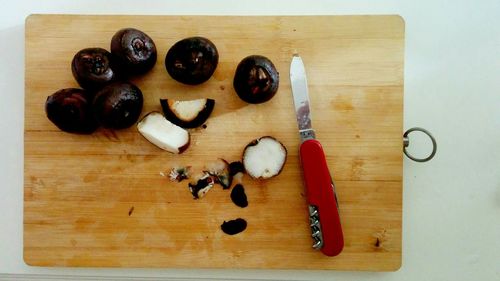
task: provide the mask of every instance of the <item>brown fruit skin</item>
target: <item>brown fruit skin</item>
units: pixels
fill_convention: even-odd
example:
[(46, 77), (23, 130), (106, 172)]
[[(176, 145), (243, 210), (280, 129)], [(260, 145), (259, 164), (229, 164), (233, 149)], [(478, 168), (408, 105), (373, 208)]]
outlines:
[(190, 37), (179, 41), (176, 43), (169, 49), (165, 58), (165, 66), (167, 71), (173, 79), (179, 82), (190, 85), (198, 85), (208, 80), (212, 75), (214, 73), (218, 63), (219, 55), (216, 46), (209, 39), (201, 37)]
[(168, 99), (160, 99), (160, 103), (162, 108), (163, 113), (166, 119), (178, 126), (184, 128), (196, 128), (202, 125), (208, 119), (214, 108), (215, 104), (215, 100), (211, 99), (207, 99), (206, 105), (204, 109), (199, 113), (197, 117), (190, 121), (185, 121), (180, 119), (174, 114), (170, 108), (168, 103)]
[(274, 97), (279, 87), (279, 74), (274, 65), (268, 58), (258, 55), (252, 55), (245, 58), (238, 64), (233, 81), (233, 86), (237, 94), (243, 101), (254, 104), (264, 103)]
[(106, 50), (101, 48), (85, 48), (76, 53), (72, 60), (71, 67), (73, 76), (81, 87), (85, 89), (94, 91), (99, 89), (106, 85), (118, 80), (120, 75), (118, 73), (119, 66), (112, 54)]
[(148, 35), (141, 31), (133, 28), (125, 28), (116, 32), (111, 41), (110, 49), (112, 54), (119, 60), (121, 65), (124, 67), (126, 74), (131, 75), (139, 75), (147, 72), (154, 67), (157, 59), (157, 50), (154, 41)]
[(57, 126), (60, 130), (71, 133), (84, 134), (89, 134), (93, 132), (97, 129), (98, 125), (92, 114), (90, 96), (85, 90), (73, 88), (68, 88), (66, 89), (62, 89), (47, 97), (45, 108), (46, 114), (49, 120)]
[(143, 96), (141, 91), (138, 87), (131, 83), (123, 82), (117, 82), (106, 86), (97, 93), (93, 101), (93, 109), (94, 115), (98, 122), (104, 127), (114, 129), (122, 129), (127, 128), (136, 123), (142, 111), (143, 103)]
[(191, 136), (189, 136), (189, 139), (187, 143), (183, 146), (179, 148), (179, 153), (177, 154), (181, 154), (188, 149), (191, 143), (190, 140), (191, 142)]

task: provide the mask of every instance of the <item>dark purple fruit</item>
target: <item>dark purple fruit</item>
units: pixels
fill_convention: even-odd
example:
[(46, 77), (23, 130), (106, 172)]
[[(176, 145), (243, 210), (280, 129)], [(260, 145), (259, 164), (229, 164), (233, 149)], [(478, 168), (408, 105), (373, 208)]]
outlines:
[(45, 105), (45, 109), (48, 119), (54, 123), (60, 130), (72, 133), (89, 134), (96, 130), (98, 126), (92, 114), (91, 103), (89, 100), (89, 95), (85, 90), (73, 88), (69, 88), (67, 89), (63, 89), (56, 92), (47, 98)]
[(93, 111), (97, 120), (103, 127), (115, 129), (120, 129), (127, 128), (136, 123), (141, 113), (143, 105), (143, 96), (141, 90), (136, 86), (131, 83), (123, 82), (117, 82), (106, 86), (99, 91), (97, 93), (93, 101)]
[(271, 99), (277, 92), (279, 84), (279, 74), (274, 65), (269, 59), (263, 56), (253, 55), (245, 58), (238, 64), (233, 81), (233, 86), (236, 92), (241, 99), (249, 103), (256, 104), (265, 102)]
[(133, 75), (143, 74), (152, 69), (156, 62), (157, 58), (157, 52), (156, 47), (152, 39), (148, 35), (141, 31), (133, 28), (125, 28), (116, 32), (111, 41), (111, 53), (119, 60), (121, 65), (125, 68), (126, 74)]
[(212, 75), (217, 67), (219, 55), (215, 45), (208, 39), (201, 37), (190, 37), (177, 42), (168, 51), (165, 60), (166, 69), (173, 79), (179, 82), (190, 85), (195, 85), (200, 84), (208, 80)]
[(87, 49), (80, 50), (73, 58), (71, 66), (72, 66), (72, 72), (74, 77), (81, 87), (90, 90), (96, 90), (118, 79), (118, 75), (117, 73), (118, 67), (115, 60), (109, 52), (101, 48), (85, 48)]

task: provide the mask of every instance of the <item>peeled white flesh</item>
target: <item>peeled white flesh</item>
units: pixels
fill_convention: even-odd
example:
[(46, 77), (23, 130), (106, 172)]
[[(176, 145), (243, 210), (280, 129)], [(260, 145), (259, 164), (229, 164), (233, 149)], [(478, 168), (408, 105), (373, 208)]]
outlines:
[(190, 137), (188, 131), (170, 122), (159, 112), (151, 112), (144, 117), (138, 124), (137, 127), (140, 133), (149, 141), (160, 148), (175, 154), (181, 153), (189, 144)]
[(195, 99), (197, 100), (179, 101), (174, 100), (170, 101), (169, 99), (169, 106), (174, 114), (180, 119), (184, 121), (190, 121), (196, 118), (201, 111), (205, 108), (207, 101), (206, 99)]
[(250, 145), (246, 147), (243, 156), (243, 164), (247, 173), (254, 178), (266, 179), (278, 175), (281, 171), (285, 163), (287, 154), (286, 149), (279, 141), (271, 137), (263, 137), (255, 141), (256, 145)]

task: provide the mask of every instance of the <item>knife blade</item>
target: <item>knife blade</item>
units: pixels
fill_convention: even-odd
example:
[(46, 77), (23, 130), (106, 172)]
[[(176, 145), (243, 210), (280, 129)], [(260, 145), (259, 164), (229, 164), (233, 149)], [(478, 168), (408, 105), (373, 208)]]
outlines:
[(331, 177), (322, 145), (316, 138), (312, 126), (310, 105), (305, 67), (300, 56), (296, 54), (292, 57), (292, 61), (290, 67), (290, 76), (291, 86), (297, 121), (301, 141), (299, 152), (307, 198), (311, 231), (311, 235), (313, 239), (313, 248), (321, 250), (322, 253), (328, 256), (336, 256), (342, 251), (344, 244), (343, 234), (340, 220), (337, 196), (335, 192), (335, 186)]

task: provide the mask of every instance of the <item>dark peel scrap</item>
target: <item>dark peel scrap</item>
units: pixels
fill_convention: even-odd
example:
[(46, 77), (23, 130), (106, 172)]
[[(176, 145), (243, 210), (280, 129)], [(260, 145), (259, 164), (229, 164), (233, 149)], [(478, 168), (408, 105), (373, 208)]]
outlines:
[(248, 206), (248, 202), (243, 185), (240, 184), (236, 184), (233, 188), (230, 195), (232, 202), (236, 205), (242, 208), (244, 208)]
[(206, 173), (205, 173), (195, 181), (188, 184), (188, 186), (192, 194), (194, 199), (198, 199), (202, 197), (212, 188), (214, 184), (214, 180), (213, 177)]
[(235, 175), (240, 172), (244, 172), (244, 167), (242, 162), (240, 161), (234, 161), (229, 164), (229, 171), (230, 175), (234, 176)]
[(181, 182), (182, 180), (187, 179), (189, 178), (191, 170), (191, 166), (187, 166), (185, 167), (175, 167), (170, 170), (169, 177), (171, 181)]
[(219, 184), (224, 188), (222, 189), (229, 189), (231, 185), (233, 178), (233, 177), (230, 172), (229, 163), (225, 160), (221, 158), (220, 158), (216, 160), (216, 161), (208, 163), (205, 168), (204, 172), (214, 177), (215, 182)]
[(228, 221), (224, 221), (222, 225), (221, 226), (221, 230), (225, 233), (229, 235), (234, 235), (239, 233), (245, 230), (247, 226), (247, 221), (241, 218), (236, 218), (238, 219)]

